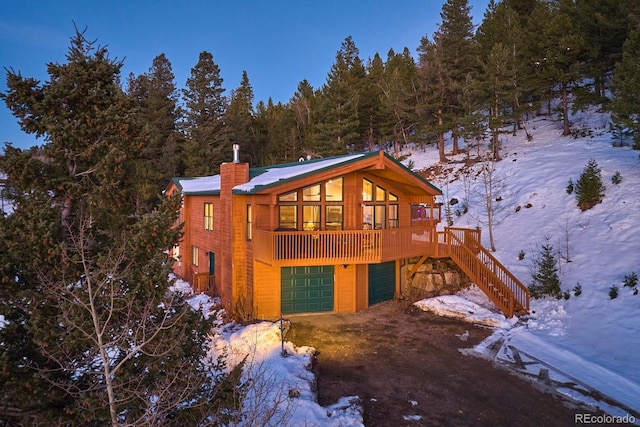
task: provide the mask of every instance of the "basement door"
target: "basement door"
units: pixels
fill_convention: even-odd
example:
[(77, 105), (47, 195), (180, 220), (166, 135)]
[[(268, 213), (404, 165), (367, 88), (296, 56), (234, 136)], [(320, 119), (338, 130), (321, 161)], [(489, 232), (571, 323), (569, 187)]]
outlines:
[(281, 310), (283, 314), (303, 313), (333, 311), (334, 293), (334, 271), (333, 266), (303, 266), (299, 267), (281, 267)]
[(395, 294), (396, 281), (395, 268), (396, 261), (385, 262), (387, 263), (371, 264), (368, 265), (368, 280), (369, 284), (368, 289), (368, 305), (370, 306), (377, 303), (392, 299)]

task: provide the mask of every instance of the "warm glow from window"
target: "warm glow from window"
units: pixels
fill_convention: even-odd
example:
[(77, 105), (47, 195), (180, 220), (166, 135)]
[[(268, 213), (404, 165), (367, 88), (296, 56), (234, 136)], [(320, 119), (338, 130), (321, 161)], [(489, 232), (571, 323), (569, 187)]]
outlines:
[(297, 229), (297, 205), (283, 205), (279, 207), (279, 228), (284, 229)]
[(333, 202), (339, 202), (343, 200), (343, 178), (341, 177), (336, 179), (330, 180), (325, 183), (325, 197), (326, 201)]
[(320, 230), (321, 218), (321, 205), (303, 205), (303, 227), (304, 231), (316, 231)]
[(326, 208), (326, 219), (325, 217), (326, 225), (326, 230), (330, 231), (341, 230), (343, 229), (343, 205), (327, 205)]
[(293, 192), (285, 194), (279, 196), (279, 201), (288, 202), (292, 202), (297, 201), (297, 192)]
[(373, 199), (373, 183), (367, 179), (363, 179), (362, 198), (363, 201), (372, 201)]
[(204, 229), (207, 231), (212, 231), (213, 229), (213, 204), (209, 202), (205, 203), (204, 204)]
[(303, 201), (321, 201), (320, 186), (321, 185), (317, 184), (312, 186), (304, 188), (302, 192), (303, 194), (302, 199), (303, 197)]
[(382, 188), (380, 187), (376, 187), (376, 201), (385, 201), (386, 199), (386, 191)]

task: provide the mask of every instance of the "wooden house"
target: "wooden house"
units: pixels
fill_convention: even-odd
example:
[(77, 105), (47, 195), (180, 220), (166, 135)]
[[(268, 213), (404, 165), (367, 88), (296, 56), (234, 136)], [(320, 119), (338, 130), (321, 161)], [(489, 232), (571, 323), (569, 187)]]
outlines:
[(429, 257), (450, 257), (476, 283), (508, 317), (519, 310), (528, 311), (528, 290), (480, 245), (480, 230), (452, 229), (436, 230), (441, 217), (440, 207), (434, 200), (442, 191), (382, 151), (312, 160), (255, 168), (238, 161), (237, 147), (234, 147), (234, 161), (220, 165), (220, 175), (197, 178), (174, 178), (166, 190), (168, 195), (180, 192), (182, 200), (179, 222), (183, 224), (184, 237), (175, 251), (174, 273), (191, 283), (196, 289), (220, 296), (226, 309), (233, 313), (254, 318), (275, 319), (282, 314), (318, 312), (353, 313), (400, 294), (401, 267), (410, 259), (420, 259), (414, 268), (404, 274), (409, 277)]

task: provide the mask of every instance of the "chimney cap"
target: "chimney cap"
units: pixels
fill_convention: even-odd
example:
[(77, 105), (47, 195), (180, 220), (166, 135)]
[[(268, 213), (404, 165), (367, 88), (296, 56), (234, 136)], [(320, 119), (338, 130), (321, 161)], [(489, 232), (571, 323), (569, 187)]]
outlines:
[(239, 163), (239, 144), (235, 143), (232, 145), (233, 151), (233, 163)]

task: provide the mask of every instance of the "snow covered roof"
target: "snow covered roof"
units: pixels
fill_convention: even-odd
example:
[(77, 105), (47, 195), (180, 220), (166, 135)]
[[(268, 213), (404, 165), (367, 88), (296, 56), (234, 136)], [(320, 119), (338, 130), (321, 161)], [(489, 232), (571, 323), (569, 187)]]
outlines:
[[(380, 155), (377, 151), (367, 153), (352, 154), (333, 157), (301, 161), (249, 169), (249, 181), (233, 187), (233, 194), (248, 194), (257, 192), (268, 188), (334, 168)], [(220, 195), (220, 175), (204, 177), (188, 178), (173, 178), (172, 182), (185, 194), (194, 195)], [(389, 158), (420, 180), (433, 188), (439, 193), (441, 191), (430, 183), (385, 153), (384, 156)]]

